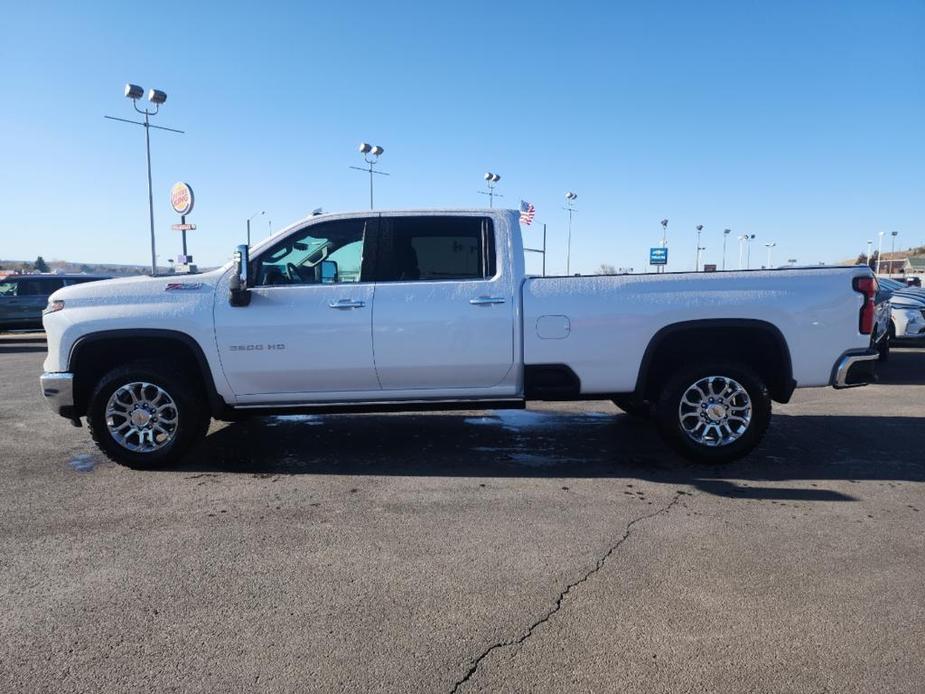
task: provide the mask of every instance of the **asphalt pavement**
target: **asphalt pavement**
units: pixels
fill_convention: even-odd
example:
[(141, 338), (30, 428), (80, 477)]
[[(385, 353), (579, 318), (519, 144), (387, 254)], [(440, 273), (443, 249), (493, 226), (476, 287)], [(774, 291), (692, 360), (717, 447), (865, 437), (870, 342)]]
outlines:
[(925, 667), (925, 345), (895, 350), (877, 385), (843, 391), (799, 390), (789, 405), (778, 405), (765, 442), (749, 458), (727, 467), (692, 466), (665, 450), (652, 425), (621, 414), (608, 402), (541, 404), (524, 411), (344, 416), (294, 416), (212, 425), (208, 438), (174, 471), (131, 471), (98, 455), (87, 434), (47, 410), (37, 387), (46, 345), (40, 334), (0, 335), (0, 691), (622, 692), (922, 692)]

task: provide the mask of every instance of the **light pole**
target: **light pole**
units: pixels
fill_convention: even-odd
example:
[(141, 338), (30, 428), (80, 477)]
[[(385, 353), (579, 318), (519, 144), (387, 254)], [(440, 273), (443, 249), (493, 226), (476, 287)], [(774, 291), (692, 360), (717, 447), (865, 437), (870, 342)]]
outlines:
[(743, 234), (738, 237), (739, 243), (739, 269), (742, 270), (743, 249), (746, 256), (746, 265), (745, 269), (750, 269), (750, 242), (755, 238), (755, 234)]
[(260, 216), (265, 214), (265, 211), (260, 211), (255, 213), (248, 218), (247, 219), (246, 224), (247, 238), (246, 240), (249, 248), (251, 244), (251, 222), (255, 217)]
[(349, 168), (369, 173), (370, 208), (372, 210), (374, 205), (373, 188), (373, 175), (391, 175), (389, 173), (374, 170), (374, 166), (378, 161), (379, 157), (384, 153), (384, 149), (380, 146), (375, 146), (365, 143), (361, 143), (358, 148), (358, 152), (362, 153), (367, 164), (366, 168), (363, 167), (351, 166)]
[(148, 196), (149, 200), (149, 220), (150, 232), (152, 276), (157, 274), (155, 241), (150, 146), (149, 129), (153, 128), (182, 134), (185, 131), (150, 124), (149, 117), (157, 114), (161, 105), (165, 103), (167, 96), (165, 92), (154, 89), (149, 90), (147, 98), (150, 103), (154, 104), (154, 110), (150, 111), (146, 108), (143, 110), (138, 108), (137, 101), (144, 95), (144, 88), (130, 83), (124, 86), (124, 95), (132, 100), (134, 109), (145, 117), (143, 122), (108, 116), (104, 116), (105, 118), (127, 123), (141, 125), (145, 130)]
[(695, 265), (695, 272), (700, 272), (700, 263), (701, 251), (705, 249), (701, 245), (701, 234), (704, 225), (700, 224), (696, 226), (697, 234), (697, 243)]
[[(669, 220), (668, 218), (665, 218), (659, 221), (662, 228), (662, 239), (661, 244), (662, 248), (667, 248), (667, 228)], [(658, 274), (664, 272), (666, 265), (659, 265), (657, 270)]]
[(869, 267), (871, 263), (872, 246), (873, 241), (868, 239), (867, 243), (866, 258), (866, 263)]
[(895, 250), (896, 238), (899, 232), (895, 230), (891, 232), (892, 239), (891, 254), (891, 263), (889, 267), (890, 269), (889, 275), (892, 277), (895, 260)]
[(878, 246), (878, 254), (876, 264), (875, 274), (878, 275), (880, 274), (880, 263), (882, 252), (882, 248), (883, 238), (885, 234), (884, 230), (877, 233), (879, 237)]
[(565, 195), (567, 202), (567, 208), (569, 215), (568, 237), (567, 250), (567, 269), (566, 274), (570, 276), (570, 254), (572, 231), (572, 227), (573, 213), (577, 211), (573, 206), (574, 202), (578, 197), (576, 193), (572, 192), (567, 192)]
[(767, 253), (768, 255), (767, 260), (767, 264), (766, 268), (771, 270), (772, 264), (771, 260), (772, 258), (772, 249), (776, 246), (776, 242), (767, 242), (764, 244), (767, 249)]
[(500, 181), (501, 176), (495, 173), (490, 172), (486, 172), (483, 177), (487, 184), (488, 190), (486, 191), (476, 191), (480, 194), (489, 196), (490, 208), (493, 208), (493, 197), (503, 197), (503, 195), (494, 192), (495, 185)]
[(727, 228), (723, 232), (723, 243), (722, 266), (722, 270), (726, 270), (726, 245), (728, 237), (732, 230)]

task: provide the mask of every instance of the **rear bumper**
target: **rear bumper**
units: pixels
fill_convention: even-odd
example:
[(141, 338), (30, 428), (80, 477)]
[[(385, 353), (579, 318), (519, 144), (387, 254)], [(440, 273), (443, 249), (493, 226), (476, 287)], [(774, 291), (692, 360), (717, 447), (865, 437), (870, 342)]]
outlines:
[(855, 350), (843, 353), (834, 366), (830, 384), (837, 389), (853, 387), (866, 385), (871, 382), (876, 381), (876, 374), (874, 368), (879, 356), (877, 349), (870, 349), (866, 350)]
[(50, 373), (46, 372), (41, 375), (40, 380), (43, 395), (48, 405), (55, 413), (68, 418), (74, 419), (74, 390), (73, 385), (74, 377), (73, 373), (62, 372)]

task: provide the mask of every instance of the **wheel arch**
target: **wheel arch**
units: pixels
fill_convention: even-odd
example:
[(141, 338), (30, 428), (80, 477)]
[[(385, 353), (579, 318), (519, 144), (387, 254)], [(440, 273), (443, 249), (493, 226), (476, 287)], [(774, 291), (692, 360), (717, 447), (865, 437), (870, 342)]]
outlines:
[(219, 415), (225, 408), (225, 402), (216, 389), (211, 369), (201, 346), (193, 337), (183, 332), (166, 329), (119, 329), (90, 333), (77, 339), (72, 346), (68, 356), (68, 370), (75, 375), (75, 416), (83, 416), (86, 412), (92, 391), (101, 376), (114, 367), (139, 359), (170, 359), (173, 366), (199, 381), (212, 415)]
[[(651, 400), (668, 377), (671, 369), (691, 358), (704, 357), (712, 360), (726, 358), (740, 360), (753, 368), (763, 377), (773, 401), (788, 402), (796, 386), (793, 376), (791, 354), (785, 337), (776, 326), (766, 321), (753, 319), (703, 319), (675, 323), (665, 326), (657, 331), (648, 344), (639, 367), (634, 395), (638, 400)], [(704, 344), (715, 340), (725, 340), (719, 346)]]

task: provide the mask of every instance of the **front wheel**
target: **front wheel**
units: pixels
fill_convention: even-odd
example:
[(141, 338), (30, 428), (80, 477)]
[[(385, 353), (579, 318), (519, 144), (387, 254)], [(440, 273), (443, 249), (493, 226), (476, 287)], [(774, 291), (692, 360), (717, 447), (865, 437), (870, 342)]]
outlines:
[(161, 468), (177, 462), (187, 450), (205, 435), (209, 422), (209, 416), (197, 389), (183, 376), (173, 371), (168, 363), (143, 361), (117, 367), (102, 377), (91, 397), (87, 414), (88, 428), (95, 443), (113, 461), (132, 468)]
[(758, 446), (765, 433), (771, 416), (771, 402), (767, 387), (753, 370), (743, 364), (723, 364), (719, 363), (684, 368), (671, 377), (662, 389), (656, 411), (657, 424), (664, 438), (684, 456), (696, 462), (711, 464), (723, 464), (742, 458)]

